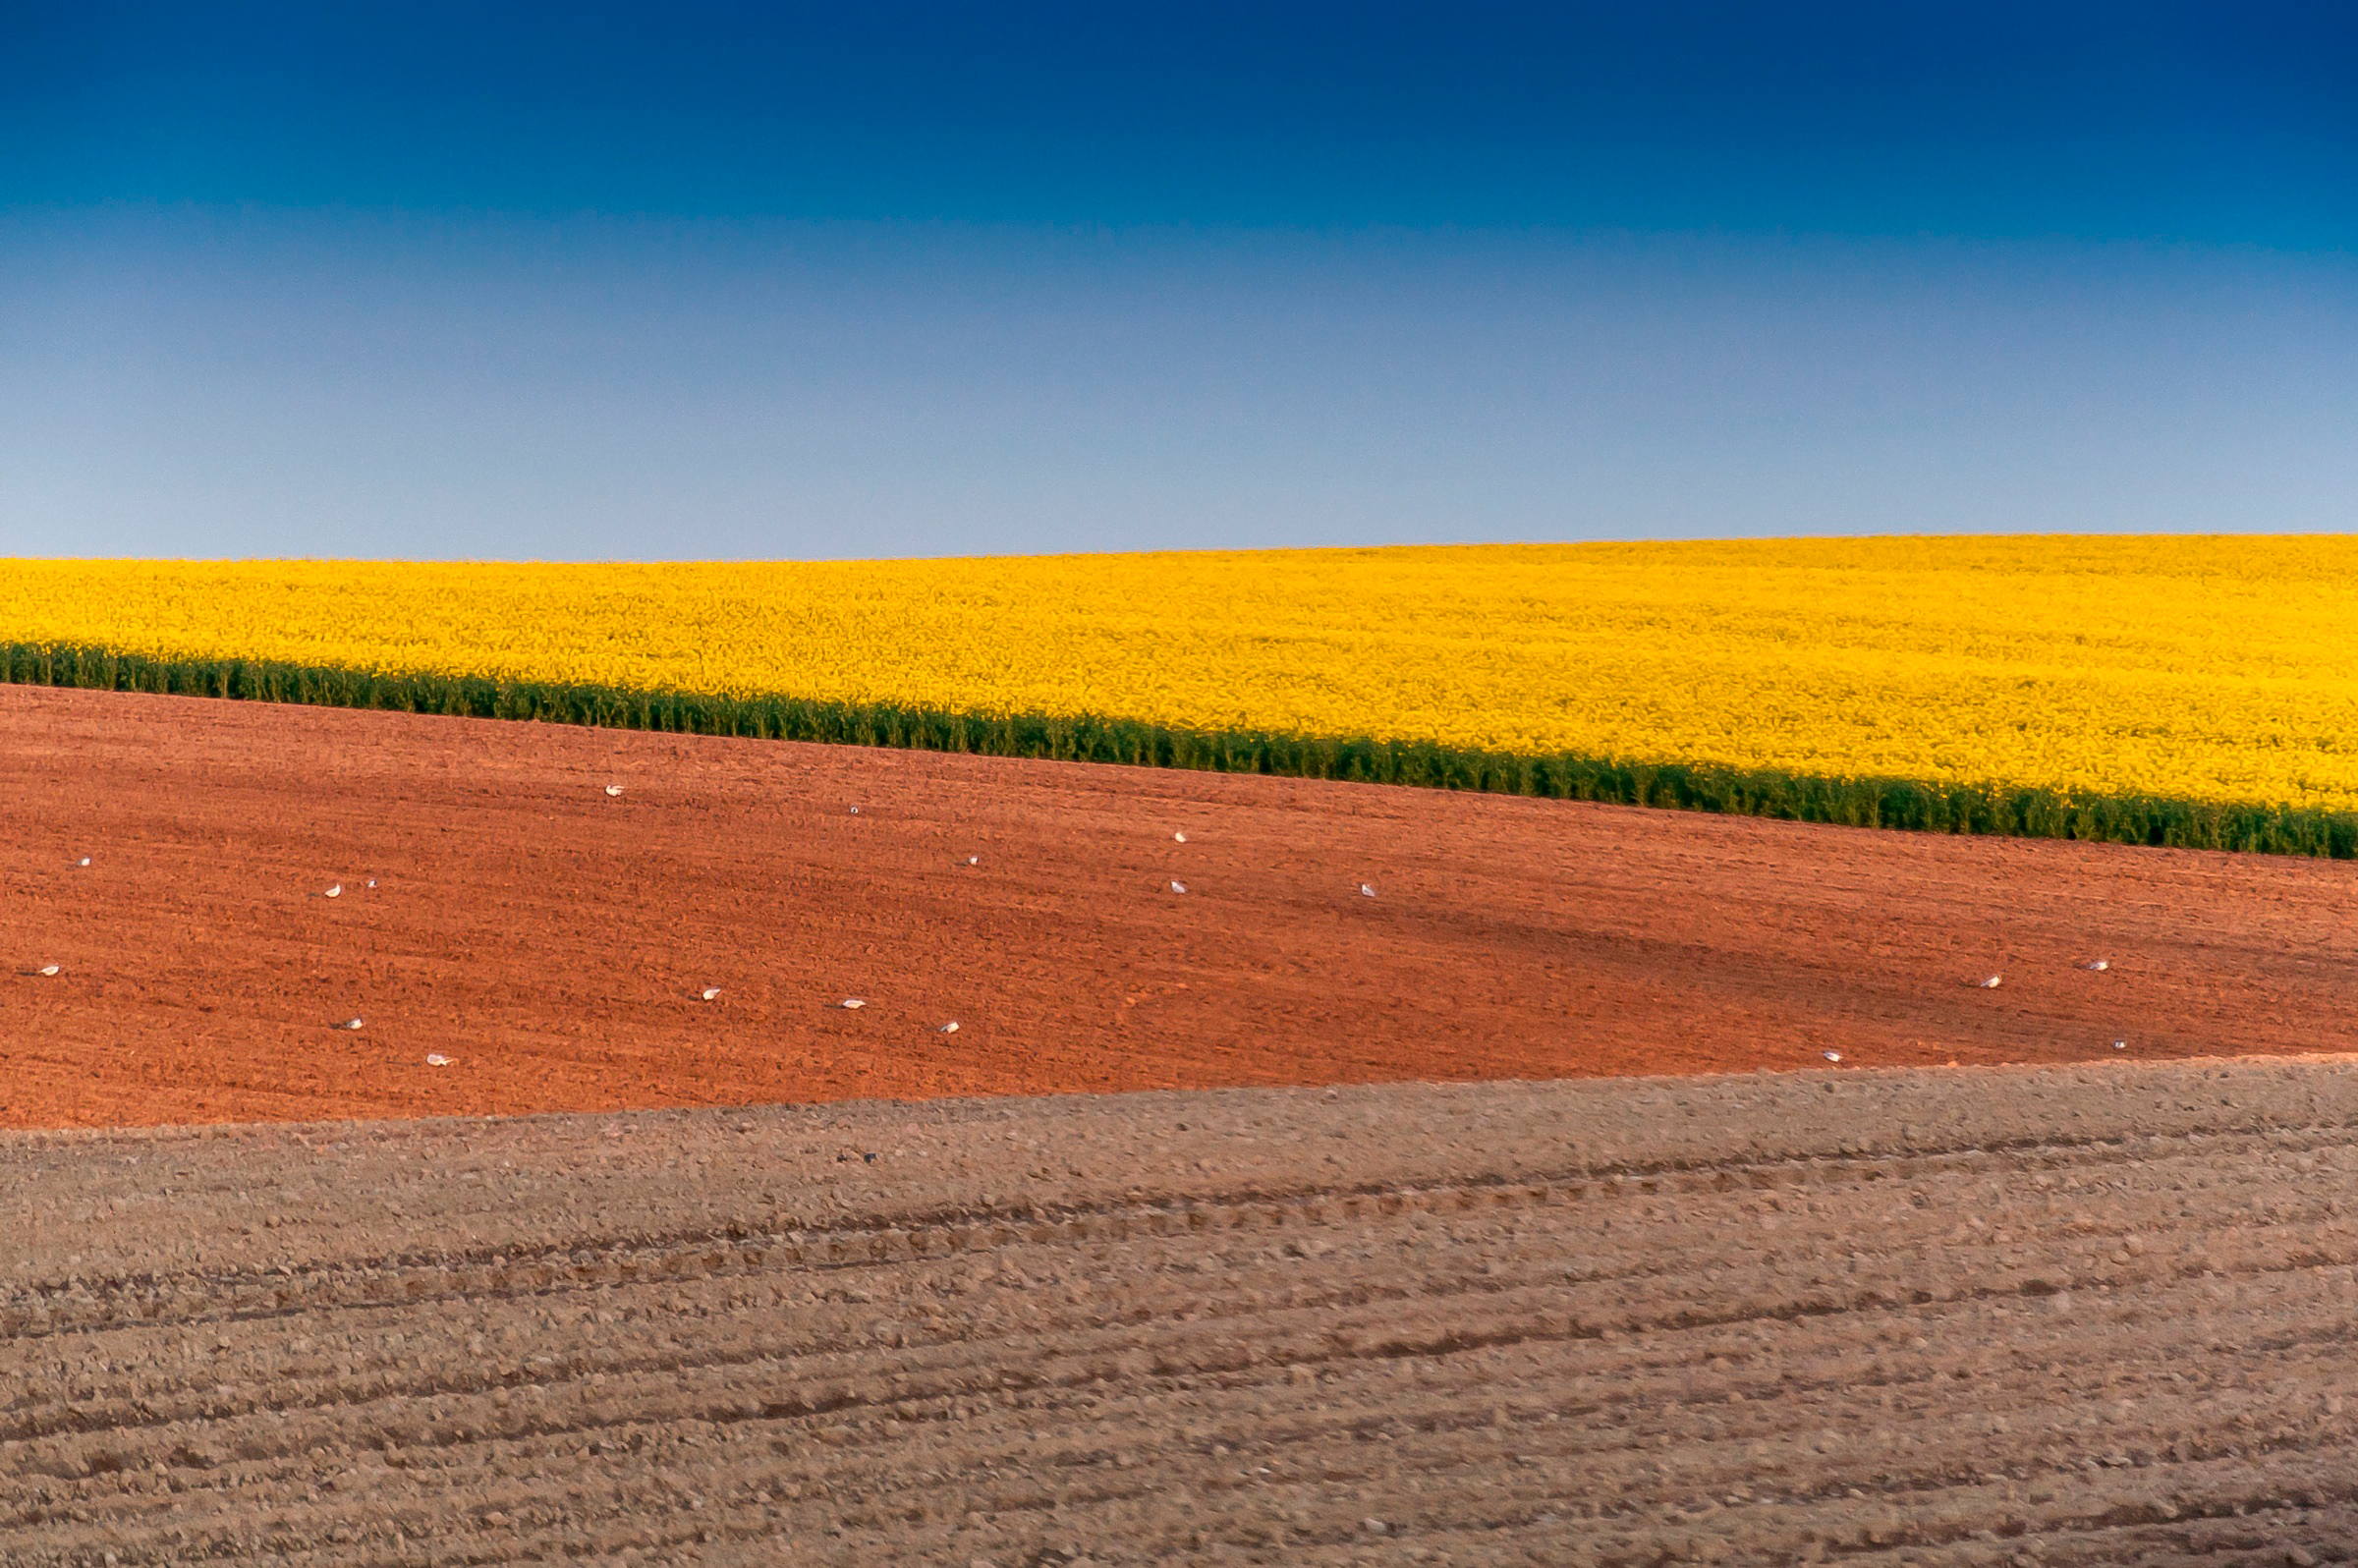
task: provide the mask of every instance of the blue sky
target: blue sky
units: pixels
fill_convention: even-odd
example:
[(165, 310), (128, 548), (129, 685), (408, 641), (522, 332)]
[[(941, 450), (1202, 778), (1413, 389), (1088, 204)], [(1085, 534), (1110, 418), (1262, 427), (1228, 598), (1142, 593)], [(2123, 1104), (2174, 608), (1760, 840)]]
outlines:
[(2022, 529), (2347, 529), (2358, 507), (2358, 28), (2331, 6), (1757, 5), (0, 6), (0, 549), (12, 553), (475, 555), (538, 558), (843, 556), (1128, 547)]

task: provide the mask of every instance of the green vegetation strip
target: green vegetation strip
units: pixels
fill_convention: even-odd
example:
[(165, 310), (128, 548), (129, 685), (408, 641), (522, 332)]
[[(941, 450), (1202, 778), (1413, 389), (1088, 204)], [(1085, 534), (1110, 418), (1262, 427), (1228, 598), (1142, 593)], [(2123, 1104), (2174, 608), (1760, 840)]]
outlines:
[(2227, 804), (2135, 795), (2067, 796), (2056, 791), (1870, 777), (1839, 778), (1705, 763), (1647, 763), (1570, 755), (1526, 756), (1409, 742), (1182, 729), (1118, 718), (995, 715), (777, 697), (746, 698), (427, 675), (393, 675), (263, 661), (159, 658), (83, 646), (0, 644), (0, 679), (12, 683), (652, 730), (1473, 790), (1859, 826), (2344, 858), (2358, 857), (2358, 814), (2260, 804)]

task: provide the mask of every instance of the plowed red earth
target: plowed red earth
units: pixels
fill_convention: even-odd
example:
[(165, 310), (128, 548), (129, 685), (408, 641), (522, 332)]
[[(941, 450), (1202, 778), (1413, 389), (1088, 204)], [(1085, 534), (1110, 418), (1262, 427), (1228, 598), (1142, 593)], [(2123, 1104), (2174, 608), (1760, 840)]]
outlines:
[(2358, 868), (2339, 863), (2085, 845), (1937, 837), (1376, 787), (16, 688), (0, 690), (0, 1125), (24, 1127), (458, 1114), (1159, 1088), (1712, 1072), (1775, 1067), (1974, 1064), (2345, 1049), (2358, 1035)]

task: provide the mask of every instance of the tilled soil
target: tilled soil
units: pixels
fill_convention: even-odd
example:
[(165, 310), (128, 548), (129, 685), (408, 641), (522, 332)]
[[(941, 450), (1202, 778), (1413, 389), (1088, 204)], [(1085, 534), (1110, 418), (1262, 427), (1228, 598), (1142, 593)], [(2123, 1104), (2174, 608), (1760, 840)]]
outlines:
[(1700, 1072), (1758, 1068), (2059, 1061), (2318, 1050), (2358, 1039), (2358, 866), (2265, 857), (1927, 836), (1391, 788), (23, 688), (0, 688), (0, 1126), (99, 1126), (1262, 1085)]
[(1204, 1092), (497, 1120), (6, 1135), (0, 1144), (0, 1553), (15, 1568), (70, 1563), (1045, 1563), (2245, 1564), (2358, 1560), (2358, 1065), (2309, 1061)]

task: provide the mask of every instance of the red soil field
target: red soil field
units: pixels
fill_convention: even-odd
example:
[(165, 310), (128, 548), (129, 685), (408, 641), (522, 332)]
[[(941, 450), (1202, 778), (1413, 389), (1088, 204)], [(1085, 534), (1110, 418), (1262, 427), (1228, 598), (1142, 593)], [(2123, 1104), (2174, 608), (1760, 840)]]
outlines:
[(2358, 1036), (2358, 866), (2208, 853), (1917, 835), (1403, 789), (23, 688), (0, 689), (0, 1126), (46, 1127), (435, 1115), (1223, 1086), (1698, 1073), (1779, 1068), (2051, 1062), (2346, 1049)]

